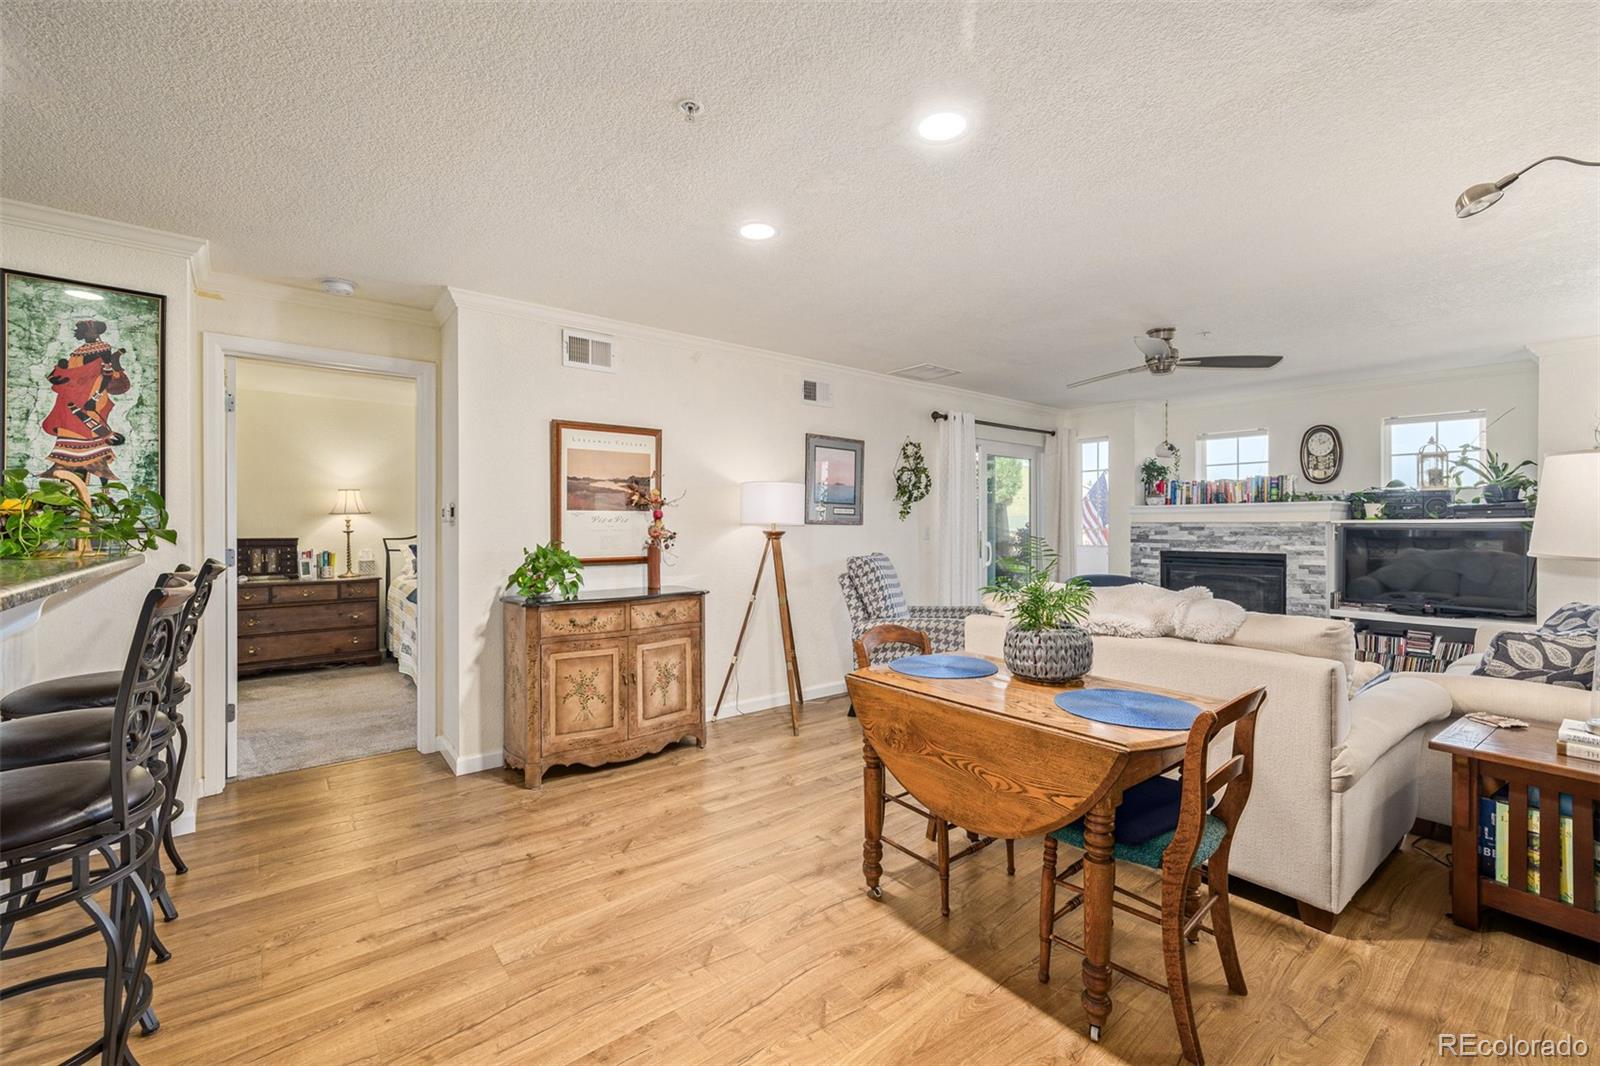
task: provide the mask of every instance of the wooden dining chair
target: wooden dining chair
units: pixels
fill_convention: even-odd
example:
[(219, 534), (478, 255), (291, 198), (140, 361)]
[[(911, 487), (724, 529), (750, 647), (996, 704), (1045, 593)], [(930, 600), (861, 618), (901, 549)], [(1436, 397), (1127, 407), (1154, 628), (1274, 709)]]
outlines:
[[(1111, 969), (1169, 995), (1185, 1060), (1198, 1066), (1203, 1062), (1190, 995), (1185, 948), (1203, 933), (1214, 936), (1230, 992), (1242, 996), (1248, 992), (1235, 945), (1229, 906), (1228, 859), (1233, 832), (1248, 800), (1253, 775), (1255, 722), (1266, 693), (1262, 687), (1241, 695), (1215, 712), (1200, 712), (1189, 731), (1179, 783), (1158, 777), (1126, 791), (1124, 805), (1142, 788), (1148, 795), (1164, 791), (1168, 803), (1175, 783), (1178, 802), (1173, 828), (1140, 843), (1114, 843), (1114, 859), (1161, 870), (1161, 899), (1157, 902), (1116, 885), (1115, 893), (1136, 901), (1141, 907), (1116, 900), (1115, 907), (1161, 926), (1166, 984), (1112, 962)], [(1082, 856), (1057, 873), (1057, 843), (1084, 849), (1084, 826), (1081, 820), (1051, 833), (1045, 840), (1041, 884), (1039, 981), (1048, 982), (1052, 944), (1058, 944), (1082, 954), (1083, 946), (1054, 932), (1055, 922), (1082, 905), (1084, 887), (1071, 881), (1084, 867)], [(1221, 730), (1234, 725), (1231, 758), (1208, 774), (1208, 746)], [(1073, 894), (1058, 910), (1055, 901), (1058, 885)], [(1202, 902), (1199, 891), (1202, 876), (1209, 890)], [(1213, 796), (1227, 789), (1213, 808)], [(1212, 925), (1203, 924), (1209, 913)]]
[[(949, 832), (955, 826), (915, 803), (907, 790), (895, 782), (896, 792), (886, 792), (883, 798), (917, 814), (927, 821), (927, 839), (935, 843), (936, 855), (931, 859), (885, 836), (881, 841), (938, 872), (940, 878), (941, 914), (949, 917), (949, 872), (952, 864), (988, 847), (996, 840), (966, 830), (969, 845), (953, 855), (950, 851)], [(853, 643), (857, 667), (865, 670), (871, 665), (873, 653), (886, 644), (903, 644), (916, 648), (919, 654), (930, 654), (931, 644), (927, 633), (901, 625), (884, 623), (867, 628)], [(1014, 840), (1005, 842), (1008, 876), (1015, 873)]]

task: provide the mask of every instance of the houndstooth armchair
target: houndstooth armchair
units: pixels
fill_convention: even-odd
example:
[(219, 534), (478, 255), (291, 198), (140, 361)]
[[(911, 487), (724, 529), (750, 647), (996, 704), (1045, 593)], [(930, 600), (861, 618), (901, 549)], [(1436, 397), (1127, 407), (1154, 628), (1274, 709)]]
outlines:
[[(934, 653), (959, 651), (965, 643), (965, 620), (969, 615), (990, 613), (982, 605), (962, 606), (908, 606), (898, 576), (890, 559), (882, 553), (847, 558), (845, 572), (838, 576), (851, 621), (851, 639), (857, 639), (869, 627), (884, 623), (897, 623), (927, 633)], [(881, 663), (915, 653), (915, 649), (905, 645), (885, 645), (873, 651), (872, 662)]]

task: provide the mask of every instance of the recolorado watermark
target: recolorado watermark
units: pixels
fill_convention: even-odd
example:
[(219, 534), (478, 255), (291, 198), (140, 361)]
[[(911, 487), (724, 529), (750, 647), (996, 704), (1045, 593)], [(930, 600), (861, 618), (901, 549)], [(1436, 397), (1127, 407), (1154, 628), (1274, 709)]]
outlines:
[(1589, 1045), (1584, 1039), (1568, 1035), (1557, 1038), (1528, 1038), (1511, 1035), (1493, 1038), (1471, 1033), (1439, 1033), (1437, 1039), (1437, 1053), (1440, 1057), (1500, 1059), (1513, 1058), (1558, 1058), (1567, 1059), (1588, 1057)]

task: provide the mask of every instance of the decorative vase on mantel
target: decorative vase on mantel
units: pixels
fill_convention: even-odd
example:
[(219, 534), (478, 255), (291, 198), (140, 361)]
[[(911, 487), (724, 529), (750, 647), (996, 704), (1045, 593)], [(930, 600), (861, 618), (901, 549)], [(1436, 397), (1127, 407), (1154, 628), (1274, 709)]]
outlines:
[(1091, 669), (1093, 658), (1093, 640), (1088, 631), (1078, 626), (1070, 625), (1059, 628), (1040, 630), (1024, 630), (1013, 627), (1007, 630), (1003, 647), (1004, 660), (1013, 677), (1038, 683), (1058, 684), (1081, 677)]
[(661, 584), (662, 548), (653, 538), (647, 548), (647, 591), (652, 593), (659, 592)]

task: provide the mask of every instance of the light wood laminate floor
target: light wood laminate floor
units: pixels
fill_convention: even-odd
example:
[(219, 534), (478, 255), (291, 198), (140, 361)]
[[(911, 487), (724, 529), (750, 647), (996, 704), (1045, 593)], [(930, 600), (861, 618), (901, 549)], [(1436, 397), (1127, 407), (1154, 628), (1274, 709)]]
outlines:
[[(885, 858), (884, 901), (867, 899), (861, 876), (860, 730), (836, 700), (809, 704), (797, 739), (782, 711), (714, 723), (706, 751), (684, 748), (605, 770), (552, 773), (541, 792), (524, 791), (503, 771), (453, 778), (436, 758), (403, 753), (238, 783), (200, 806), (200, 832), (181, 841), (192, 872), (172, 882), (182, 918), (160, 928), (177, 957), (153, 970), (163, 1031), (134, 1045), (146, 1066), (169, 1063), (618, 1062), (1176, 1062), (1180, 1056), (1166, 996), (1121, 979), (1104, 1044), (1087, 1043), (1076, 958), (1059, 951), (1052, 985), (1036, 982), (1039, 842), (1019, 844), (1017, 876), (1007, 876), (997, 847), (954, 869), (952, 917), (939, 918), (935, 874), (892, 851)], [(1489, 917), (1481, 935), (1457, 928), (1447, 917), (1446, 869), (1411, 846), (1392, 856), (1327, 937), (1262, 903), (1236, 897), (1236, 928), (1250, 996), (1229, 996), (1210, 940), (1190, 950), (1200, 1036), (1212, 1063), (1434, 1063), (1436, 1033), (1600, 1038), (1600, 971), (1592, 948), (1511, 919)], [(0, 1058), (11, 1064), (57, 1061), (89, 1040), (97, 1017), (92, 987), (17, 999), (0, 1012)], [(1119, 913), (1114, 957), (1159, 974), (1158, 931)], [(889, 814), (905, 839), (919, 837), (911, 815)], [(1124, 866), (1118, 876), (1142, 889), (1154, 879)], [(35, 971), (8, 964), (6, 984)]]

